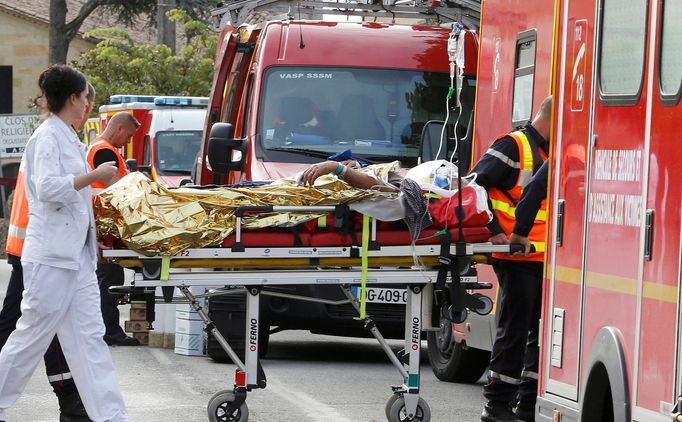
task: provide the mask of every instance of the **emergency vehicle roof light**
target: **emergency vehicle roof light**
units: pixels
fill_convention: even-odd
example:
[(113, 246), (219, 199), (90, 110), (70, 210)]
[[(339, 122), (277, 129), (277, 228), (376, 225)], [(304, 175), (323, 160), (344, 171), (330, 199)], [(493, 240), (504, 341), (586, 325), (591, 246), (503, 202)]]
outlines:
[(206, 107), (208, 104), (208, 97), (186, 97), (180, 96), (176, 97), (166, 96), (161, 96), (154, 99), (154, 104), (158, 106), (199, 106)]
[(153, 103), (156, 97), (155, 96), (141, 95), (112, 95), (109, 100), (110, 104), (119, 104), (132, 102), (136, 102)]

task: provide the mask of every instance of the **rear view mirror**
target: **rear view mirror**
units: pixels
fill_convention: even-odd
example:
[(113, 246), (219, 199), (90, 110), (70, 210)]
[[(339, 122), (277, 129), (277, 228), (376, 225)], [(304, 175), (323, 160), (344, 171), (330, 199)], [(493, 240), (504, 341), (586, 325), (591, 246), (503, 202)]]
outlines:
[(151, 179), (151, 165), (138, 165), (137, 160), (133, 158), (125, 159), (125, 164), (129, 172), (134, 172), (138, 171), (144, 174)]
[[(219, 122), (214, 124), (211, 128), (208, 145), (208, 151), (207, 155), (210, 166), (215, 173), (222, 174), (226, 174), (232, 171), (240, 171), (244, 168), (246, 142), (242, 139), (233, 139), (233, 126), (229, 123)], [(233, 161), (233, 154), (236, 150), (240, 154), (234, 154), (237, 159)]]
[(126, 166), (130, 172), (134, 172), (138, 171), (137, 160), (133, 158), (132, 158), (125, 160), (125, 162)]
[(443, 159), (447, 159), (448, 145), (447, 139), (448, 130), (443, 131), (444, 125), (444, 121), (433, 121), (428, 121), (424, 126), (421, 134), (420, 149), (420, 155), (422, 162)]

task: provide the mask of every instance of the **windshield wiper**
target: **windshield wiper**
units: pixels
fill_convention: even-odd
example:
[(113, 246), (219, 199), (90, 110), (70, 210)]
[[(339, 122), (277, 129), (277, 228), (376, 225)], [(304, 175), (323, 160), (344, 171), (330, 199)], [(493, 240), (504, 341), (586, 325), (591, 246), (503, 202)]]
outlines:
[(267, 151), (281, 151), (288, 152), (305, 155), (318, 158), (327, 158), (334, 154), (334, 153), (326, 151), (312, 150), (301, 148), (277, 147), (272, 148), (267, 148)]

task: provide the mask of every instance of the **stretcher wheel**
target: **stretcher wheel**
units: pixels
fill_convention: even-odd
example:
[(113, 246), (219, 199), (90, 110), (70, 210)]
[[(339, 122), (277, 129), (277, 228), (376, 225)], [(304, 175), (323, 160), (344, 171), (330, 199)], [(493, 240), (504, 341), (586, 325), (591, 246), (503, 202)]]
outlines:
[(478, 293), (474, 293), (472, 296), (484, 303), (484, 307), (475, 309), (473, 311), (478, 314), (483, 316), (487, 315), (492, 311), (493, 307), (493, 302), (491, 298), (482, 294)]
[(419, 398), (415, 415), (410, 419), (405, 412), (405, 403), (403, 397), (400, 397), (393, 402), (388, 417), (389, 422), (430, 422), (431, 412), (429, 407), (425, 400)]
[(209, 421), (212, 422), (248, 422), (248, 408), (246, 403), (242, 403), (240, 407), (231, 414), (227, 414), (226, 411), (229, 406), (235, 399), (234, 393), (230, 390), (224, 390), (215, 394), (210, 400), (207, 408)]
[(395, 393), (388, 400), (385, 407), (385, 414), (387, 419), (390, 422), (390, 412), (391, 408), (396, 401), (401, 397), (399, 394)]

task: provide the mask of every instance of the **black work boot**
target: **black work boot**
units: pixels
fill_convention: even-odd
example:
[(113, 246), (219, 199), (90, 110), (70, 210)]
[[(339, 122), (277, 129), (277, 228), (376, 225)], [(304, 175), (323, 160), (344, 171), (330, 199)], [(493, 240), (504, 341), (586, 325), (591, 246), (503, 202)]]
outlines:
[(60, 409), (60, 422), (91, 422), (90, 418), (89, 418), (79, 395), (77, 391), (72, 393), (64, 395), (57, 395)]
[(530, 402), (526, 402), (519, 400), (513, 410), (514, 414), (521, 420), (525, 422), (535, 422), (535, 403)]
[(488, 401), (484, 407), (481, 417), (481, 422), (522, 422), (513, 412), (509, 402)]

